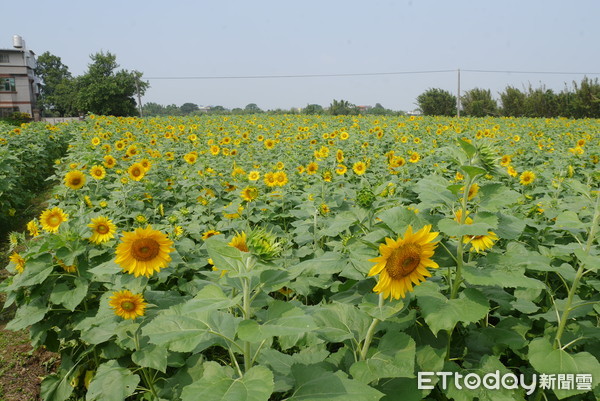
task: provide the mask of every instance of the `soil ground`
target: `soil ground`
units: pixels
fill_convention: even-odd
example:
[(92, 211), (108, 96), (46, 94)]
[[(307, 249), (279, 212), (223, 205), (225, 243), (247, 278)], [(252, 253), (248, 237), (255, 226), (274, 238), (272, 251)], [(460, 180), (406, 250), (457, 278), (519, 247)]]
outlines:
[[(14, 315), (14, 308), (3, 309), (5, 295), (0, 292), (0, 401), (36, 401), (41, 400), (39, 396), (41, 383), (44, 377), (55, 371), (59, 363), (59, 356), (42, 348), (35, 350), (30, 346), (28, 330), (16, 331), (5, 330), (6, 323), (11, 320)], [(47, 191), (35, 199), (29, 211), (20, 220), (16, 231), (25, 232), (25, 225), (33, 216), (37, 216), (46, 206), (45, 201), (49, 195)], [(0, 237), (0, 282), (7, 278), (9, 274), (4, 268), (8, 263), (8, 237), (7, 233)]]

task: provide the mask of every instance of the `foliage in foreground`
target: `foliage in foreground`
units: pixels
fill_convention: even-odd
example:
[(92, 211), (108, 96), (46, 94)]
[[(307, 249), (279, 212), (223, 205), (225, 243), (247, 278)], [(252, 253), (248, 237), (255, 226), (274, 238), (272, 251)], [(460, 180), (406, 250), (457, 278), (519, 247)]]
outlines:
[[(131, 400), (320, 400), (416, 400), (526, 400), (525, 390), (446, 389), (418, 390), (416, 374), (421, 371), (544, 373), (594, 373), (593, 391), (559, 390), (543, 392), (548, 399), (597, 399), (600, 364), (598, 252), (599, 195), (597, 121), (484, 119), (247, 116), (203, 119), (124, 119), (95, 117), (87, 123), (73, 123), (82, 130), (54, 175), (62, 181), (46, 214), (31, 223), (26, 248), (7, 266), (15, 274), (3, 284), (7, 305), (18, 305), (17, 315), (8, 327), (17, 330), (29, 326), (33, 343), (61, 353), (61, 370), (43, 381), (43, 399)], [(415, 287), (404, 280), (405, 299), (385, 291), (383, 270), (373, 268), (385, 259), (385, 273), (397, 279), (410, 276), (401, 269), (414, 265), (414, 258), (426, 259), (430, 278)]]

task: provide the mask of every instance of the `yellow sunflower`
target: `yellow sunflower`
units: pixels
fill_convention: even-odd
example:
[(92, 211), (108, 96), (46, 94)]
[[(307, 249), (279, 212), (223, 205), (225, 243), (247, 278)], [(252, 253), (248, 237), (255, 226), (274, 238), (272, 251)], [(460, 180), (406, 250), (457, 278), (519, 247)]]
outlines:
[(373, 291), (377, 293), (383, 293), (384, 298), (392, 297), (396, 299), (404, 298), (407, 291), (413, 291), (413, 284), (418, 285), (431, 275), (426, 267), (439, 268), (438, 264), (431, 259), (438, 242), (432, 242), (437, 236), (439, 232), (430, 232), (432, 225), (427, 225), (414, 234), (410, 225), (403, 236), (396, 240), (385, 238), (386, 243), (380, 245), (379, 250), (381, 255), (369, 261), (376, 263), (371, 269), (368, 276), (380, 275), (379, 280)]
[(310, 162), (306, 167), (306, 173), (309, 175), (317, 174), (316, 173), (318, 170), (318, 164), (314, 162)]
[(472, 247), (471, 249), (479, 253), (480, 252), (489, 249), (493, 246), (495, 241), (499, 239), (497, 235), (493, 231), (488, 231), (488, 235), (468, 236), (463, 237), (463, 243), (467, 244), (470, 243)]
[(253, 186), (249, 186), (245, 188), (242, 191), (240, 196), (241, 196), (243, 200), (250, 202), (254, 200), (258, 197), (258, 189)]
[(274, 177), (273, 177), (275, 181), (277, 186), (284, 186), (288, 183), (288, 179), (287, 174), (283, 171), (279, 171), (275, 173), (274, 172)]
[(23, 273), (25, 265), (25, 259), (19, 254), (15, 252), (13, 252), (9, 258), (9, 260), (15, 264), (15, 268), (18, 273)]
[(136, 278), (141, 275), (149, 277), (155, 272), (159, 272), (161, 268), (165, 268), (171, 260), (169, 253), (175, 251), (172, 247), (173, 243), (164, 233), (153, 229), (149, 224), (145, 229), (139, 228), (132, 232), (124, 232), (116, 251), (116, 258), (115, 262), (130, 274), (134, 274)]
[(82, 188), (85, 183), (86, 179), (85, 175), (81, 171), (77, 170), (72, 170), (67, 173), (64, 178), (65, 184), (68, 187), (75, 190)]
[(96, 244), (100, 244), (109, 240), (113, 238), (116, 232), (116, 227), (111, 220), (103, 216), (99, 216), (99, 217), (91, 219), (91, 223), (87, 225), (92, 229), (92, 235), (88, 240)]
[(354, 173), (358, 175), (363, 175), (366, 171), (366, 164), (363, 162), (362, 161), (354, 163), (353, 168)]
[(249, 249), (247, 243), (247, 237), (246, 233), (242, 231), (241, 233), (236, 233), (236, 234), (228, 244), (228, 245), (236, 248), (243, 252), (249, 252)]
[(106, 175), (106, 171), (104, 167), (100, 165), (94, 165), (90, 170), (91, 177), (98, 180), (104, 179)]
[(520, 183), (523, 185), (530, 185), (535, 180), (536, 176), (532, 171), (524, 171), (520, 176)]
[(275, 177), (275, 174), (271, 172), (265, 174), (264, 179), (265, 184), (270, 187), (273, 187), (277, 185), (277, 181)]
[(128, 170), (129, 176), (132, 180), (139, 181), (143, 178), (145, 174), (145, 170), (143, 166), (139, 163), (135, 163), (129, 167)]
[(63, 212), (63, 210), (57, 207), (46, 210), (40, 214), (40, 222), (42, 227), (45, 231), (54, 233), (57, 232), (60, 226), (63, 222), (68, 220), (68, 215)]
[(103, 163), (106, 168), (112, 168), (116, 165), (117, 161), (114, 157), (110, 155), (106, 155), (103, 159), (104, 159)]
[(409, 162), (413, 163), (417, 163), (420, 159), (420, 157), (419, 153), (415, 152), (413, 152), (410, 157), (409, 160)]
[(336, 170), (336, 174), (340, 175), (344, 175), (347, 171), (347, 167), (344, 165), (341, 164), (337, 166), (335, 172)]
[(113, 292), (113, 294), (110, 298), (109, 305), (113, 309), (115, 314), (125, 319), (135, 319), (136, 317), (144, 315), (147, 304), (141, 294), (134, 294), (128, 290)]
[(217, 235), (221, 234), (221, 232), (214, 230), (209, 230), (205, 232), (204, 232), (202, 236), (202, 239), (205, 240), (215, 235)]
[(248, 180), (252, 181), (256, 181), (260, 178), (260, 174), (259, 172), (254, 170), (255, 171), (250, 171), (250, 173), (248, 175)]
[(26, 227), (32, 237), (35, 237), (39, 235), (39, 232), (38, 223), (36, 219), (34, 219), (28, 222)]

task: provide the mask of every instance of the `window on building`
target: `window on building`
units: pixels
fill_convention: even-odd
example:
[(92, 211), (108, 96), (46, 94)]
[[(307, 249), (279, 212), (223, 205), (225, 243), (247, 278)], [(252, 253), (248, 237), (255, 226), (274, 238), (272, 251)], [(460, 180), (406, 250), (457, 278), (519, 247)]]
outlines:
[(14, 113), (17, 112), (19, 112), (19, 108), (17, 107), (0, 107), (0, 118), (9, 117)]
[(10, 61), (10, 59), (9, 54), (5, 53), (0, 53), (0, 63), (9, 63)]
[(15, 80), (14, 78), (0, 78), (0, 91), (12, 91), (12, 92), (16, 91)]

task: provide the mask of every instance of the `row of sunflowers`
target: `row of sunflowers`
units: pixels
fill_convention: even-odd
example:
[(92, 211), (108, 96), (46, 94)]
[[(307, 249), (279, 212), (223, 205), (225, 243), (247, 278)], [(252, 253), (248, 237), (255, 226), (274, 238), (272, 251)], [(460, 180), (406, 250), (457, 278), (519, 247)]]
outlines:
[(16, 330), (29, 327), (33, 344), (61, 353), (61, 369), (41, 383), (44, 400), (268, 400), (353, 400), (489, 399), (528, 400), (524, 388), (464, 389), (434, 381), (435, 388), (419, 388), (417, 373), (427, 371), (533, 374), (594, 374), (591, 381), (575, 388), (536, 389), (535, 397), (581, 400), (598, 398), (600, 342), (598, 291), (599, 155), (598, 120), (399, 117), (266, 116), (262, 115), (146, 119), (93, 116), (69, 125), (78, 135), (70, 141), (66, 157), (55, 160), (55, 187), (47, 209), (27, 224), (27, 232), (14, 235), (8, 270), (14, 274), (0, 287), (7, 295), (6, 305), (19, 307), (8, 327)]

